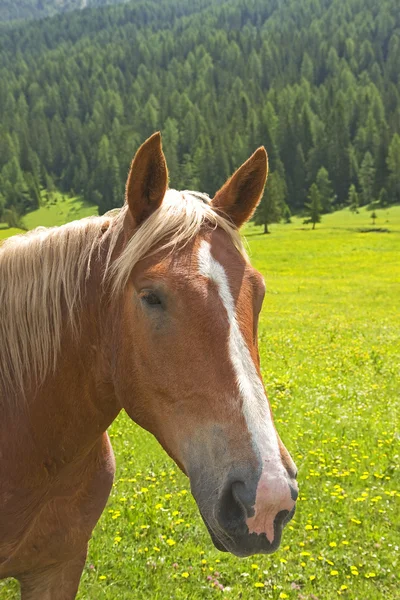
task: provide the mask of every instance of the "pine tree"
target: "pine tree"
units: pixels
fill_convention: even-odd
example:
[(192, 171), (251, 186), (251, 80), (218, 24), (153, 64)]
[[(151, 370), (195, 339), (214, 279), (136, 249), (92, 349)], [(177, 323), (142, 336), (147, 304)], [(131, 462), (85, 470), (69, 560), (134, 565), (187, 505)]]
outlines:
[(359, 171), (359, 179), (362, 192), (361, 193), (362, 200), (364, 205), (367, 205), (371, 203), (373, 196), (373, 191), (375, 179), (375, 169), (373, 160), (372, 155), (368, 152), (366, 152)]
[(389, 184), (393, 202), (400, 201), (400, 135), (396, 133), (393, 137), (389, 147), (387, 161), (387, 166), (389, 170)]
[(319, 191), (317, 186), (314, 182), (311, 187), (309, 193), (309, 202), (305, 204), (306, 212), (308, 215), (304, 222), (306, 224), (313, 224), (312, 230), (315, 230), (315, 225), (321, 221), (321, 212), (322, 208), (321, 203)]
[(359, 197), (354, 184), (352, 184), (349, 189), (348, 201), (350, 211), (356, 213), (360, 212), (359, 211)]
[(378, 203), (380, 208), (386, 208), (389, 204), (389, 197), (387, 192), (385, 188), (382, 188), (379, 195)]
[(329, 212), (332, 210), (333, 196), (333, 190), (331, 182), (329, 178), (328, 171), (322, 166), (317, 173), (316, 184), (319, 192), (322, 209), (323, 212)]
[(268, 225), (279, 222), (282, 215), (282, 211), (286, 193), (284, 181), (276, 171), (269, 174), (264, 195), (256, 211), (254, 218), (255, 225), (264, 225), (264, 234), (269, 234)]
[(286, 202), (284, 202), (283, 207), (282, 214), (282, 218), (283, 218), (285, 223), (287, 224), (291, 223), (291, 217), (292, 215), (289, 207)]

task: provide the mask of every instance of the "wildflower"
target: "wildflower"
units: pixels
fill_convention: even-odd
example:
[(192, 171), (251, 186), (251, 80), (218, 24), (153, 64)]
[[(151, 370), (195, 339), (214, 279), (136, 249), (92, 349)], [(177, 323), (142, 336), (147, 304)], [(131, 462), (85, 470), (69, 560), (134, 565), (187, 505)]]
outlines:
[(100, 577), (99, 575), (99, 580), (106, 580), (107, 578), (107, 576), (105, 575), (101, 575)]
[(261, 582), (256, 582), (254, 585), (254, 587), (259, 588), (261, 588), (265, 587), (265, 584)]
[(188, 578), (189, 577), (189, 573), (188, 572), (184, 572), (180, 575), (184, 578)]
[(338, 571), (336, 570), (331, 570), (330, 575), (332, 576), (336, 576), (338, 575)]
[(166, 543), (170, 546), (172, 546), (176, 544), (176, 542), (172, 539), (170, 538), (166, 540)]

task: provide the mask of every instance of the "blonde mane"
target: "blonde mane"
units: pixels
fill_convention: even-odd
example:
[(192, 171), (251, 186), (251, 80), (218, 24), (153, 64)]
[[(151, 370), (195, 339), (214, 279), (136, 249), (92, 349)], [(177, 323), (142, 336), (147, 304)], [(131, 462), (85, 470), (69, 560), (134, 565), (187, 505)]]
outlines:
[(123, 233), (123, 225), (128, 205), (99, 217), (90, 217), (58, 227), (48, 228), (38, 228), (26, 234), (11, 237), (0, 246), (0, 397), (3, 404), (7, 396), (23, 396), (27, 380), (33, 377), (39, 386), (48, 374), (56, 368), (65, 316), (65, 307), (67, 311), (67, 323), (77, 332), (78, 312), (85, 290), (85, 283), (90, 275), (93, 260), (108, 243), (108, 249), (103, 269), (102, 290), (110, 283), (112, 293), (117, 294), (122, 291), (135, 264), (149, 254), (160, 241), (165, 240), (162, 248), (174, 249), (183, 246), (198, 235), (203, 226), (223, 229), (241, 254), (247, 256), (238, 232), (227, 219), (213, 210), (209, 197), (197, 192), (168, 190), (160, 207), (134, 233), (117, 259), (110, 260), (118, 240)]

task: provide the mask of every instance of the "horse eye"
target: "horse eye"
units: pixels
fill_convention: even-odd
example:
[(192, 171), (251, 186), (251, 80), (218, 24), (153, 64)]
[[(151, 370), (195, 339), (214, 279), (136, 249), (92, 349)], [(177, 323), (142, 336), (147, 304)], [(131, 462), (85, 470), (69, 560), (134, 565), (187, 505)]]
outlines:
[(146, 304), (150, 306), (154, 306), (161, 305), (162, 303), (159, 297), (152, 291), (143, 291), (140, 296), (142, 301), (146, 303)]

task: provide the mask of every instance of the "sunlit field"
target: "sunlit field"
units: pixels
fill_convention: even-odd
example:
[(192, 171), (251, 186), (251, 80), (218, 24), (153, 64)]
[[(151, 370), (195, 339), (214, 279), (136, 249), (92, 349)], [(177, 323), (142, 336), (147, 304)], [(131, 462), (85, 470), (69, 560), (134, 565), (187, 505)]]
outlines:
[[(223, 595), (235, 599), (258, 598), (312, 600), (328, 600), (340, 597), (356, 600), (395, 600), (399, 598), (400, 506), (400, 444), (399, 421), (400, 393), (400, 206), (380, 212), (374, 227), (366, 210), (354, 215), (347, 210), (324, 217), (314, 232), (295, 218), (292, 224), (271, 226), (272, 235), (261, 235), (261, 229), (250, 225), (246, 231), (252, 263), (265, 275), (267, 289), (259, 331), (263, 375), (279, 432), (299, 468), (300, 497), (295, 517), (285, 530), (281, 547), (274, 555), (240, 559), (214, 550), (190, 493), (189, 483), (153, 439), (121, 414), (110, 430), (118, 467), (113, 493), (92, 538), (78, 596), (79, 600), (199, 599)], [(18, 599), (18, 585), (10, 580), (0, 583), (0, 600)], [(371, 228), (388, 231), (362, 231)]]

